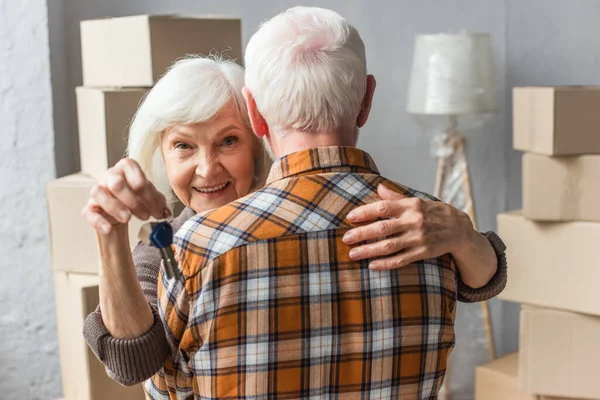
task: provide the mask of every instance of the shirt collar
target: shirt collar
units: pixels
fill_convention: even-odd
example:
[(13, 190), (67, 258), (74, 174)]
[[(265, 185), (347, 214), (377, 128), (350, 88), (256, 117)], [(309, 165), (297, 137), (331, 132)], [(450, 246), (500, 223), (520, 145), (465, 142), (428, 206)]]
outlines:
[(275, 181), (289, 177), (301, 175), (306, 175), (327, 172), (339, 172), (380, 174), (375, 163), (369, 154), (355, 147), (335, 146), (329, 147), (322, 147), (299, 151), (285, 156), (275, 161), (272, 166), (266, 183), (269, 184)]

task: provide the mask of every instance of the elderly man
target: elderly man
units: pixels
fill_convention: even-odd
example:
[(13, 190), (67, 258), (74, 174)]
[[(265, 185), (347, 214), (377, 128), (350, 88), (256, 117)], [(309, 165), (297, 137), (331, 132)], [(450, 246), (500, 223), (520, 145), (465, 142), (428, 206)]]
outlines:
[(264, 23), (251, 39), (246, 50), (246, 86), (244, 94), (255, 133), (265, 141), (276, 159), (265, 187), (230, 204), (196, 216), (187, 222), (176, 235), (176, 251), (183, 278), (169, 281), (161, 274), (158, 291), (161, 313), (173, 351), (172, 360), (144, 386), (151, 398), (375, 398), (436, 399), (454, 343), (454, 318), (459, 282), (455, 261), (450, 254), (424, 259), (395, 270), (369, 270), (369, 260), (357, 261), (350, 258), (343, 234), (356, 225), (348, 216), (352, 209), (378, 200), (377, 190), (380, 185), (409, 199), (436, 201), (430, 196), (381, 177), (373, 160), (367, 153), (356, 148), (358, 129), (367, 122), (376, 80), (367, 74), (364, 45), (356, 29), (337, 13), (326, 9), (295, 7)]

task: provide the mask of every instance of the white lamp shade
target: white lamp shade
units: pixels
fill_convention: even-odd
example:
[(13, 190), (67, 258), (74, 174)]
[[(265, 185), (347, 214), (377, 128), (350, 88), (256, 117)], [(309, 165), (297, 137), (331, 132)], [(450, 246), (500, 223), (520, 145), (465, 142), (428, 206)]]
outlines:
[(461, 33), (457, 34), (442, 34), (416, 35), (414, 53), (407, 104), (407, 112), (415, 114), (438, 115), (457, 115), (469, 113), (480, 113), (493, 111), (497, 109), (497, 90), (491, 46), (490, 34), (478, 33)]

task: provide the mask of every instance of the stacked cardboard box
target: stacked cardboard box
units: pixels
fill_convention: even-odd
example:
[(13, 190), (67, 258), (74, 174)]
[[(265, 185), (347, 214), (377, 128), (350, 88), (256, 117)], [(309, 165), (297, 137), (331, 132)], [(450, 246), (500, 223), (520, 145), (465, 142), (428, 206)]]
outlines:
[[(100, 260), (95, 234), (92, 227), (82, 218), (81, 211), (88, 202), (90, 190), (101, 178), (105, 171), (125, 155), (128, 127), (143, 97), (174, 61), (189, 54), (207, 55), (215, 52), (237, 60), (241, 63), (241, 21), (237, 18), (157, 16), (137, 16), (86, 21), (81, 22), (83, 86), (76, 88), (77, 108), (81, 163), (81, 172), (52, 181), (47, 185), (47, 195), (51, 236), (52, 264), (54, 273), (59, 341), (64, 400), (144, 399), (142, 386), (125, 387), (110, 379), (102, 365), (87, 346), (82, 335), (84, 318), (99, 305), (98, 289)], [(143, 221), (135, 219), (128, 225), (131, 249), (137, 244), (137, 233)]]
[[(600, 334), (600, 265), (600, 209), (595, 203), (600, 193), (600, 87), (520, 87), (513, 90), (513, 136), (515, 149), (523, 151), (523, 209), (498, 215), (498, 231), (506, 243), (509, 266), (508, 283), (500, 299), (521, 303), (519, 354), (511, 356), (511, 370), (516, 378), (511, 390), (519, 390), (520, 395), (544, 395), (565, 398), (600, 399), (600, 388), (595, 380), (600, 367), (600, 345), (597, 338)], [(495, 368), (492, 362), (478, 371), (478, 400), (492, 399), (487, 390), (493, 382), (484, 371)]]

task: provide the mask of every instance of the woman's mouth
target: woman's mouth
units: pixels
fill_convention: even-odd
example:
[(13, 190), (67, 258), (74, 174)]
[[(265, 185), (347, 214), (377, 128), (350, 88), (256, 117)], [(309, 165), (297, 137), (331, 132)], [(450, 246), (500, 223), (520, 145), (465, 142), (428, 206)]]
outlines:
[(231, 182), (227, 182), (220, 185), (207, 187), (194, 187), (193, 189), (198, 193), (204, 197), (217, 197), (221, 195), (229, 185), (230, 183)]

